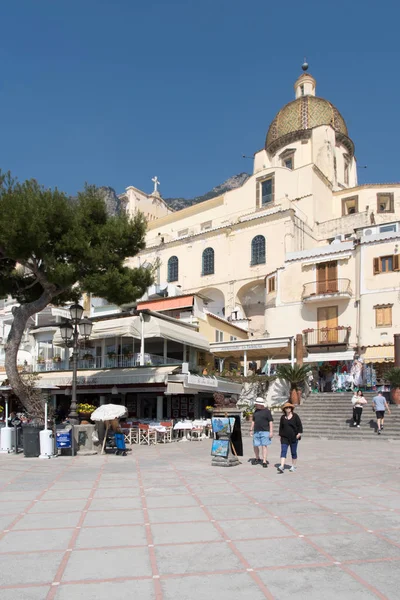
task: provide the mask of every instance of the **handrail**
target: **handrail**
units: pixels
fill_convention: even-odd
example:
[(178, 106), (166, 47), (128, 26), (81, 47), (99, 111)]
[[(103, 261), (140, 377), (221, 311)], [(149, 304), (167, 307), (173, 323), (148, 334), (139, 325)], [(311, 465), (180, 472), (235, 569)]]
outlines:
[(346, 294), (351, 297), (353, 293), (352, 291), (350, 279), (344, 278), (337, 278), (335, 279), (309, 282), (303, 285), (302, 299), (309, 298), (313, 296), (341, 294)]

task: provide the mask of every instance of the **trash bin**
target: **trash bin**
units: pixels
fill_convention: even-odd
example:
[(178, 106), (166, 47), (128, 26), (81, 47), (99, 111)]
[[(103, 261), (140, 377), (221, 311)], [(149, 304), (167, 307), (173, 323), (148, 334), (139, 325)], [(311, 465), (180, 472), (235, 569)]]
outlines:
[(39, 457), (40, 453), (40, 431), (44, 428), (40, 426), (29, 425), (25, 425), (23, 428), (23, 449), (25, 457)]

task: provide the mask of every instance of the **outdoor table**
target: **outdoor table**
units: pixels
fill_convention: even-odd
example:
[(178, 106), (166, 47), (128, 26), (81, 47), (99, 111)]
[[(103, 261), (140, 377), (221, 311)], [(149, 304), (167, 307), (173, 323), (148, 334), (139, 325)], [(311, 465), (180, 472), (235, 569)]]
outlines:
[(183, 436), (181, 441), (188, 441), (190, 438), (189, 430), (190, 432), (193, 428), (193, 423), (190, 421), (178, 421), (174, 426), (174, 431), (186, 431), (186, 435), (184, 437)]

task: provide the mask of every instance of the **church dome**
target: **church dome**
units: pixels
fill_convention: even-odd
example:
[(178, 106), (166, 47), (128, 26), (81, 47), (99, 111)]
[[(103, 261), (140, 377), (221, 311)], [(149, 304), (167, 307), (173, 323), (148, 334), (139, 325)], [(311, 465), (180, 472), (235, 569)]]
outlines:
[[(304, 74), (296, 81), (295, 88), (299, 91), (295, 100), (288, 103), (280, 110), (272, 122), (267, 133), (265, 148), (270, 153), (274, 153), (284, 146), (296, 140), (310, 138), (312, 128), (329, 124), (335, 130), (337, 141), (343, 143), (352, 156), (354, 152), (354, 146), (348, 135), (348, 130), (344, 119), (336, 107), (327, 100), (314, 95), (315, 81), (309, 74)], [(312, 86), (311, 91), (302, 96), (298, 94), (304, 94), (304, 84), (310, 82)]]

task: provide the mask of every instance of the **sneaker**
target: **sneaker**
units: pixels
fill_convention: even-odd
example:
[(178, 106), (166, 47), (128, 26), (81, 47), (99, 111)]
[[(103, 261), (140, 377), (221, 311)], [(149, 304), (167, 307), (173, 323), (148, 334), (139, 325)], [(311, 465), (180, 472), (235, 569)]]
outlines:
[(381, 431), (383, 431), (384, 427), (385, 426), (381, 425)]
[(255, 465), (261, 464), (262, 461), (259, 459), (253, 459), (251, 464), (254, 466)]
[(353, 425), (354, 428), (356, 426), (356, 422), (354, 422)]
[(292, 466), (291, 466), (289, 470), (291, 472), (295, 472), (297, 468), (298, 467)]
[(357, 425), (357, 428), (360, 428), (360, 425)]
[(381, 433), (380, 429), (379, 431), (378, 429), (377, 434), (380, 435)]
[(262, 464), (263, 468), (267, 468), (268, 466), (268, 462)]
[(280, 464), (277, 469), (278, 471), (278, 473), (284, 473), (284, 466), (283, 468)]

